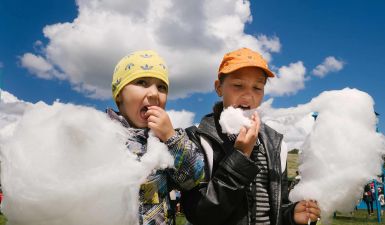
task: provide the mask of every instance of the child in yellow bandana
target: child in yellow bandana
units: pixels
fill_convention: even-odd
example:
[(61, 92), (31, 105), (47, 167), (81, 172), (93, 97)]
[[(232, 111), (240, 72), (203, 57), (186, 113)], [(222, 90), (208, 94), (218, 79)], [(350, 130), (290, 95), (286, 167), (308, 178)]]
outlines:
[(122, 125), (126, 127), (131, 134), (129, 140), (127, 140), (128, 149), (138, 155), (139, 161), (143, 154), (147, 151), (147, 142), (149, 129), (163, 142), (168, 146), (170, 152), (174, 159), (174, 168), (162, 170), (158, 170), (149, 176), (146, 183), (142, 184), (139, 196), (140, 201), (139, 214), (139, 218), (140, 224), (147, 225), (163, 224), (161, 225), (173, 224), (174, 213), (170, 212), (170, 204), (169, 193), (172, 189), (176, 188), (184, 190), (190, 190), (204, 178), (203, 155), (199, 150), (188, 138), (183, 129), (174, 129), (168, 115), (164, 109), (166, 104), (169, 87), (168, 72), (167, 67), (163, 59), (155, 51), (137, 51), (121, 59), (116, 66), (113, 76), (112, 83), (112, 91), (113, 97), (117, 105), (119, 112), (115, 112), (111, 109), (106, 110), (108, 114), (112, 119), (120, 121)]

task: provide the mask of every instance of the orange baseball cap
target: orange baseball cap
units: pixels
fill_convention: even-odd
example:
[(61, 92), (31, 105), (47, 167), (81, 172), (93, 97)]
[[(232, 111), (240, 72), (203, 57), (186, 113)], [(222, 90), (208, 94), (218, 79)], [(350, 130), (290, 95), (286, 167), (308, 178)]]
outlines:
[(223, 59), (219, 67), (218, 74), (218, 78), (223, 74), (227, 74), (244, 67), (256, 67), (261, 69), (266, 73), (268, 77), (275, 77), (274, 73), (269, 70), (267, 62), (264, 59), (259, 53), (251, 50), (247, 48), (243, 48), (230, 52), (224, 55)]

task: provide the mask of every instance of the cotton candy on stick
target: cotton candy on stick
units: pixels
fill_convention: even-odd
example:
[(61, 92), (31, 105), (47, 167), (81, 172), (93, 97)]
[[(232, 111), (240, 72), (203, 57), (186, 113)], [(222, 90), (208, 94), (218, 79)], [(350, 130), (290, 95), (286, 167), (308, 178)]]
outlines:
[(301, 148), (299, 171), (302, 179), (290, 194), (290, 199), (295, 202), (304, 199), (312, 199), (317, 200), (322, 212), (322, 217), (326, 223), (334, 211), (347, 212), (352, 210), (361, 196), (365, 183), (381, 174), (382, 156), (385, 152), (384, 136), (375, 131), (376, 120), (373, 107), (374, 103), (372, 98), (366, 93), (353, 89), (346, 88), (340, 91), (332, 91), (324, 92), (309, 103), (290, 110), (299, 113), (318, 112), (318, 116), (312, 129)]

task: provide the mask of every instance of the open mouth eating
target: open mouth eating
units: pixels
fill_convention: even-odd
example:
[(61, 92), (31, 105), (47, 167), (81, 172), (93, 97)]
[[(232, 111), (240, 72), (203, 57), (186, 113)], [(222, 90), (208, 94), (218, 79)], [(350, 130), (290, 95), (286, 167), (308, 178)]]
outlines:
[(147, 120), (148, 116), (146, 116), (146, 112), (148, 111), (148, 106), (143, 106), (140, 110), (140, 115), (142, 119)]
[(241, 108), (243, 110), (248, 110), (252, 108), (248, 105), (244, 104), (241, 104), (239, 105), (234, 106), (234, 108)]

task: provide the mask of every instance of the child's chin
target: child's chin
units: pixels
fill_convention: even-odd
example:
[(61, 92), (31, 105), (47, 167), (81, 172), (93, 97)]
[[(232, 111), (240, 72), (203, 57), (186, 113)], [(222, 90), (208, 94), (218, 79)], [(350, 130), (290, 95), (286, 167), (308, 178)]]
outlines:
[(130, 124), (135, 128), (147, 128), (148, 126), (148, 122), (146, 121), (136, 121), (134, 122), (132, 123), (134, 124)]
[(137, 128), (147, 128), (148, 126), (148, 124), (146, 123), (139, 123), (138, 125), (137, 123)]

